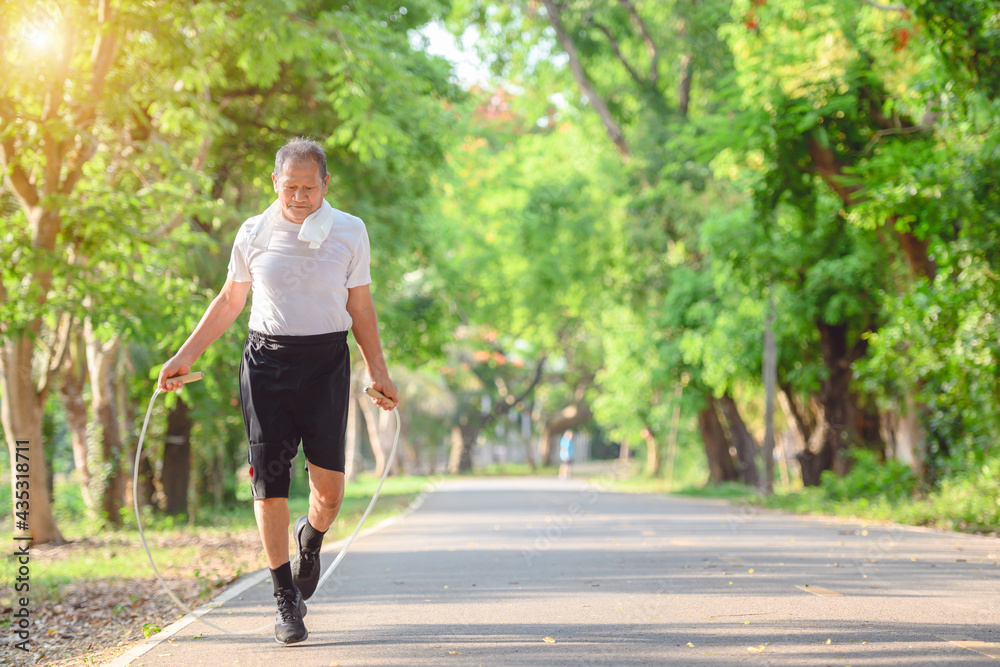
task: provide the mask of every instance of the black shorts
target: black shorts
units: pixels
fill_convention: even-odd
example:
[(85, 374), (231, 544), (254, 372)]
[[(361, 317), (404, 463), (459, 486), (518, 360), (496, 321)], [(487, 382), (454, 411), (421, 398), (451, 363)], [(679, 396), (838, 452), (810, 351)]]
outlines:
[(255, 499), (288, 497), (291, 463), (297, 453), (300, 440), (308, 463), (322, 468), (343, 472), (345, 468), (345, 435), (349, 402), (351, 365), (346, 331), (306, 336), (276, 336), (250, 331), (245, 345), (240, 368), (240, 390), (242, 411), (249, 442), (248, 460), (250, 467), (252, 490)]

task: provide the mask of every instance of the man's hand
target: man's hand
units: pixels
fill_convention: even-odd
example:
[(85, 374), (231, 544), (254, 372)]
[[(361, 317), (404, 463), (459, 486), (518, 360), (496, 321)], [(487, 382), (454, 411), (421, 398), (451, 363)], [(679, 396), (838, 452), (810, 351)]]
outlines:
[(171, 391), (179, 389), (184, 385), (180, 382), (171, 382), (170, 378), (183, 375), (190, 373), (192, 363), (177, 355), (166, 362), (161, 369), (158, 380), (158, 385), (161, 391)]
[[(387, 373), (376, 373), (374, 378), (370, 372), (371, 387), (393, 401), (395, 407), (399, 407), (399, 398), (398, 391), (394, 384)], [(395, 408), (388, 402), (380, 398), (372, 397), (372, 401), (382, 409), (390, 411)]]

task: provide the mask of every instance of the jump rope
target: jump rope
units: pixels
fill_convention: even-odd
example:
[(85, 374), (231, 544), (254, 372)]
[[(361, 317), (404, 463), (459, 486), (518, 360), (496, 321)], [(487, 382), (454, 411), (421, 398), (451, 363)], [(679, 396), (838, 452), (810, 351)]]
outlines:
[[(393, 409), (396, 419), (396, 430), (391, 449), (379, 483), (366, 509), (353, 532), (346, 541), (337, 556), (317, 583), (317, 591), (321, 588), (345, 556), (352, 543), (360, 531), (376, 503), (383, 485), (391, 468), (397, 449), (401, 426), (401, 421), (398, 410)], [(225, 633), (236, 635), (257, 633), (273, 626), (274, 622), (249, 630), (236, 631), (221, 627), (198, 615), (175, 595), (161, 575), (155, 563), (144, 533), (138, 502), (138, 494), (133, 492), (134, 509), (140, 538), (156, 577), (163, 589), (178, 607), (201, 622)], [(138, 489), (139, 466), (144, 440), (154, 403), (161, 390), (157, 387), (150, 400), (141, 431), (136, 452), (133, 479), (133, 490)], [(195, 372), (186, 375), (171, 377), (169, 381), (178, 381), (185, 384), (203, 379), (205, 373)], [(367, 387), (363, 390), (370, 396), (383, 399), (392, 403), (390, 399), (371, 387)]]

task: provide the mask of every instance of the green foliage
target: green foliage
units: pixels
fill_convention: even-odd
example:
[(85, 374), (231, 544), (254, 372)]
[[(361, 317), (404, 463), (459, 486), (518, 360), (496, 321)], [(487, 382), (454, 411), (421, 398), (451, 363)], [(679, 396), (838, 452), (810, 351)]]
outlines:
[(996, 99), (1000, 94), (1000, 27), (997, 20), (1000, 4), (994, 0), (923, 0), (914, 4), (913, 11), (922, 21), (931, 41), (938, 47), (950, 74), (970, 88), (979, 88), (989, 99)]
[(772, 508), (805, 513), (857, 517), (872, 520), (889, 520), (904, 524), (929, 526), (941, 529), (994, 533), (1000, 526), (1000, 493), (994, 479), (1000, 462), (994, 455), (980, 465), (955, 471), (934, 489), (919, 494), (917, 480), (908, 469), (897, 462), (886, 462), (884, 466), (872, 461), (862, 461), (842, 481), (829, 473), (824, 476), (824, 485), (786, 493), (779, 493), (767, 499), (749, 499), (753, 503)]
[(884, 499), (892, 501), (905, 499), (913, 495), (919, 483), (909, 466), (896, 460), (882, 461), (874, 452), (858, 449), (850, 453), (850, 471), (842, 477), (830, 471), (825, 471), (822, 476), (821, 488), (830, 501), (861, 500), (873, 501), (877, 499)]

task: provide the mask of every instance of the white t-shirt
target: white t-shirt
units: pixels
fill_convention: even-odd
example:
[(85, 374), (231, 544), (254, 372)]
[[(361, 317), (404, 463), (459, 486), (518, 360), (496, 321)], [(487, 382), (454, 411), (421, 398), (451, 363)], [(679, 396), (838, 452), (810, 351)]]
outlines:
[(310, 249), (309, 243), (298, 239), (300, 226), (277, 215), (266, 250), (251, 247), (249, 237), (257, 218), (248, 219), (241, 227), (235, 239), (228, 269), (228, 278), (236, 282), (251, 282), (253, 293), (249, 329), (272, 335), (311, 335), (350, 330), (353, 321), (346, 308), (348, 288), (370, 284), (370, 247), (365, 225), (361, 219), (338, 211), (328, 235), (318, 249)]

